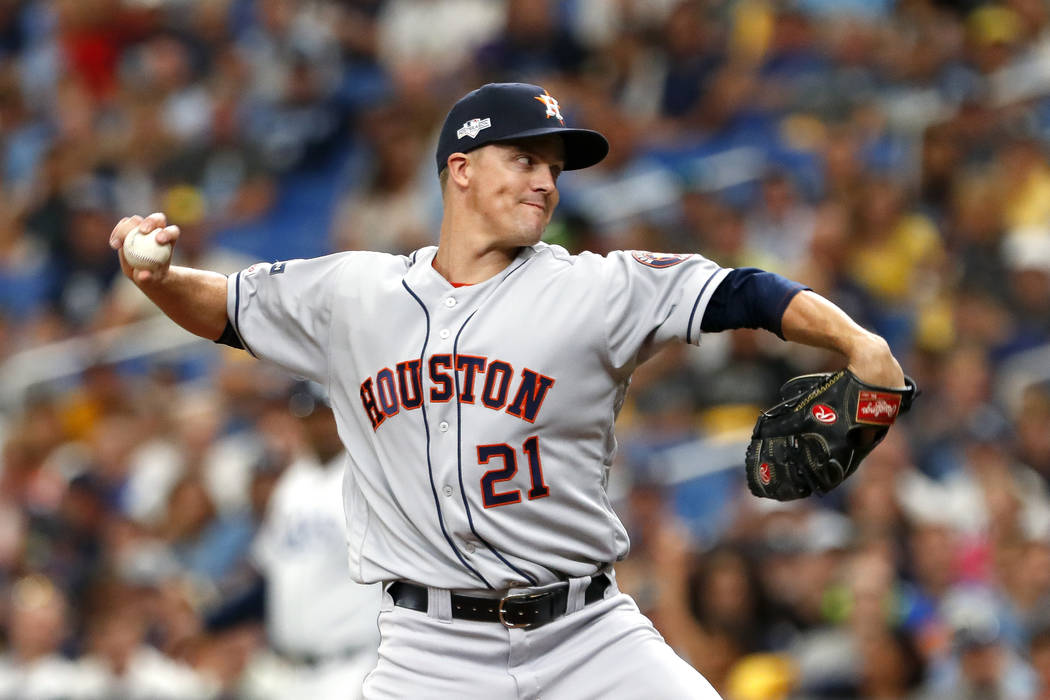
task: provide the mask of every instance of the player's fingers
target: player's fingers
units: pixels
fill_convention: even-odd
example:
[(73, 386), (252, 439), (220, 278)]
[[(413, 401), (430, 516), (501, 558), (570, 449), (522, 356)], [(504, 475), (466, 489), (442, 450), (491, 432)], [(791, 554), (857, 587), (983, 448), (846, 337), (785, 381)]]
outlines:
[(141, 224), (143, 217), (135, 215), (129, 217), (125, 217), (120, 220), (111, 232), (109, 240), (110, 247), (114, 249), (118, 249), (122, 246), (127, 234), (137, 226)]
[(175, 243), (178, 239), (181, 232), (178, 226), (174, 225), (170, 225), (165, 227), (156, 234), (156, 241), (160, 244)]
[(144, 233), (148, 233), (156, 229), (165, 227), (167, 225), (166, 216), (163, 212), (155, 212), (146, 217), (139, 223), (139, 230)]

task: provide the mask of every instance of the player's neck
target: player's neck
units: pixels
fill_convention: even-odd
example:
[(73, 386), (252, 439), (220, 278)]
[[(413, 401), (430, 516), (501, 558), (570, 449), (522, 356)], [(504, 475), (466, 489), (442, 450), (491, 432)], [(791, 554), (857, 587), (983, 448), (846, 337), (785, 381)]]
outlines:
[(437, 252), (432, 262), (434, 269), (450, 283), (465, 284), (478, 284), (502, 272), (518, 255), (521, 247), (507, 248), (495, 248), (479, 241), (475, 242), (464, 236), (447, 234), (443, 229)]
[(448, 248), (440, 246), (433, 262), (433, 268), (449, 282), (464, 285), (469, 285), (483, 282), (498, 274), (512, 262), (520, 249), (509, 251), (500, 250), (483, 252), (478, 255), (469, 255), (457, 254)]

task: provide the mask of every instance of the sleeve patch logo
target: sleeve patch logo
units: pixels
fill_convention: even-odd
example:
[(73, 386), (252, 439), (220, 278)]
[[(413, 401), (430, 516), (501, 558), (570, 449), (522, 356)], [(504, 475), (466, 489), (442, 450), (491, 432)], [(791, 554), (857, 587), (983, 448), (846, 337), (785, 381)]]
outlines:
[(832, 424), (836, 422), (837, 416), (835, 412), (831, 407), (824, 404), (817, 404), (812, 407), (811, 412), (814, 418), (818, 421), (824, 424)]
[(901, 403), (901, 396), (874, 391), (867, 390), (859, 392), (856, 418), (856, 422), (879, 425), (892, 425), (899, 411)]
[(677, 265), (689, 258), (691, 254), (662, 254), (643, 251), (632, 251), (632, 257), (638, 262), (642, 264), (653, 268), (660, 269), (668, 268)]
[(283, 273), (286, 268), (287, 262), (279, 262), (273, 264), (270, 268), (269, 273), (271, 276)]

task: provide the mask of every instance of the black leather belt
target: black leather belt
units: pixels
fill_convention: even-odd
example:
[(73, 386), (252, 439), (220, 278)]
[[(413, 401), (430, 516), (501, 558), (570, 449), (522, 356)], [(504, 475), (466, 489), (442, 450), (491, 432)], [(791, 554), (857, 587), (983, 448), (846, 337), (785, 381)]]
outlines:
[[(535, 593), (512, 595), (501, 598), (488, 598), (451, 593), (451, 613), (453, 618), (476, 621), (498, 622), (509, 628), (533, 629), (546, 624), (565, 614), (568, 601), (569, 583)], [(395, 581), (387, 589), (396, 605), (421, 612), (428, 612), (428, 588), (403, 581)], [(592, 578), (584, 593), (585, 605), (600, 601), (611, 582), (607, 574), (602, 573)]]

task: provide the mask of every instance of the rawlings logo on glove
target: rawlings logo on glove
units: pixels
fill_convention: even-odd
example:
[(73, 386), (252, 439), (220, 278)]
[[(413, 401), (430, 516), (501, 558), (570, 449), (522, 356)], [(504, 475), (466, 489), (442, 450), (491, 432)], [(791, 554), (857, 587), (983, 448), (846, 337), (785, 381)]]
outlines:
[(860, 391), (856, 421), (861, 422), (884, 425), (891, 425), (897, 416), (901, 405), (901, 396), (896, 394), (890, 394), (874, 391)]
[(918, 391), (912, 378), (905, 377), (906, 388), (901, 390), (872, 386), (860, 380), (849, 369), (838, 372), (806, 375), (789, 380), (780, 389), (781, 403), (763, 412), (756, 423), (746, 455), (747, 484), (754, 495), (783, 501), (803, 498), (815, 492), (823, 494), (836, 487), (856, 470), (859, 464), (884, 437), (898, 416), (908, 411)]

